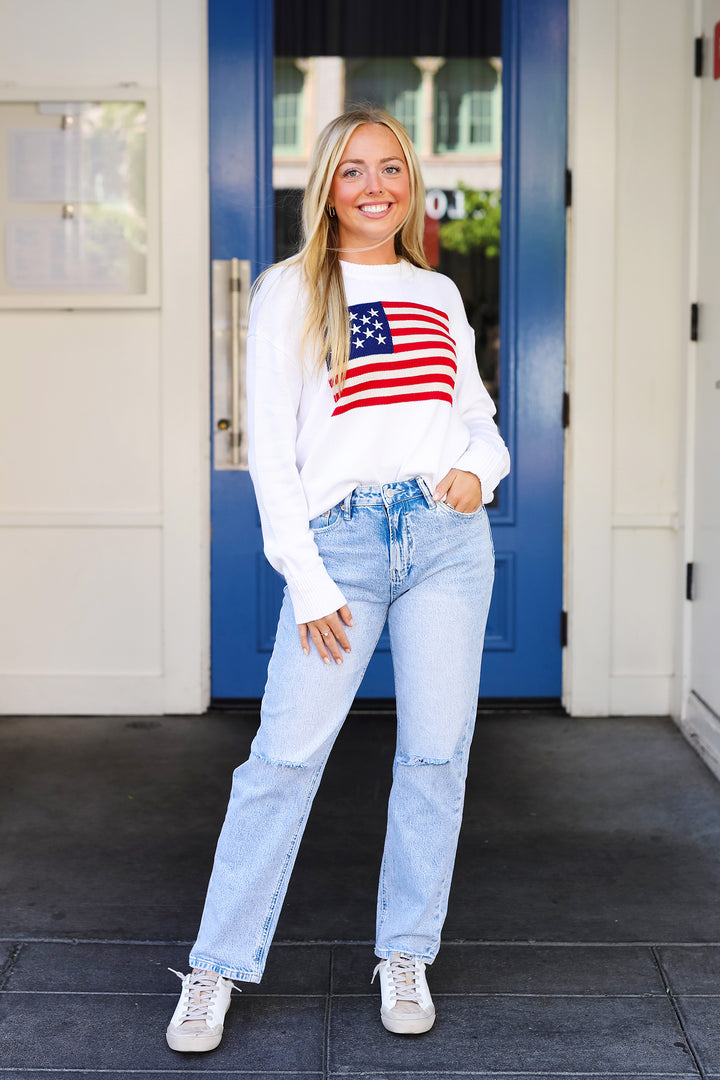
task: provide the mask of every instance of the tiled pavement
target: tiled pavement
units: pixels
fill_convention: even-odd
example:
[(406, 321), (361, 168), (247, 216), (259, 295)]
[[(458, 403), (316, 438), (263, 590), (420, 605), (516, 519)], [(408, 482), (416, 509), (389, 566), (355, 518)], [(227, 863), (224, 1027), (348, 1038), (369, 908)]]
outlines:
[(370, 945), (279, 945), (274, 949), (265, 980), (234, 998), (221, 1047), (211, 1055), (178, 1055), (163, 1046), (162, 1034), (176, 997), (175, 979), (166, 966), (184, 968), (187, 949), (177, 945), (30, 942), (15, 946), (6, 965), (2, 998), (2, 1076), (24, 1077), (125, 1075), (132, 1076), (203, 1074), (232, 1077), (419, 1077), (452, 1080), (456, 1077), (667, 1077), (720, 1076), (720, 946), (446, 945), (431, 972), (438, 1017), (434, 1031), (419, 1038), (400, 1038), (384, 1032), (378, 1022), (378, 998), (368, 984), (374, 962)]
[[(380, 1026), (369, 918), (392, 749), (391, 719), (360, 714), (350, 719), (323, 783), (281, 926), (263, 981), (234, 996), (221, 1048), (208, 1055), (176, 1054), (166, 1047), (163, 1034), (180, 986), (168, 967), (186, 970), (188, 938), (207, 875), (207, 849), (224, 802), (229, 746), (242, 752), (255, 724), (251, 715), (145, 722), (114, 720), (0, 721), (0, 745), (6, 764), (0, 800), (0, 897), (4, 929), (0, 943), (0, 1078), (23, 1080), (175, 1077), (206, 1074), (220, 1080), (326, 1080), (360, 1076), (368, 1080), (541, 1080), (720, 1077), (720, 788), (667, 720), (571, 721), (555, 715), (484, 717), (480, 723), (446, 943), (428, 975), (439, 1015), (434, 1030), (418, 1038), (393, 1037)], [(338, 933), (347, 921), (361, 929), (364, 943)], [(322, 926), (337, 934), (333, 941), (312, 940)], [(188, 839), (185, 857), (174, 841), (183, 832)]]

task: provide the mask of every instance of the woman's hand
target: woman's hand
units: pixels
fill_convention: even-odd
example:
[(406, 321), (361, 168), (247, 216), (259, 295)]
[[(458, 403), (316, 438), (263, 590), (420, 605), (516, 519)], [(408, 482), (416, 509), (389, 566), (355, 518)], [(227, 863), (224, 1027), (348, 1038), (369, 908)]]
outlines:
[(437, 501), (443, 501), (460, 513), (471, 514), (478, 510), (483, 503), (481, 482), (475, 474), (452, 468), (438, 484), (432, 497)]
[(336, 612), (305, 624), (299, 624), (298, 628), (301, 645), (304, 653), (308, 656), (310, 651), (308, 639), (308, 632), (325, 664), (331, 664), (331, 655), (339, 665), (343, 663), (341, 648), (347, 653), (352, 650), (343, 625), (352, 627), (354, 624), (349, 607), (345, 605)]

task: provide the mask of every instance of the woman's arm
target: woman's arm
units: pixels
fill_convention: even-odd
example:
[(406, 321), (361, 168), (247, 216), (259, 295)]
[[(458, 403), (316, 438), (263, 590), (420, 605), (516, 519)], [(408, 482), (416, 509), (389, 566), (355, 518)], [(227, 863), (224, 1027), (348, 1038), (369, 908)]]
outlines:
[[(458, 292), (457, 297), (460, 309), (452, 323), (452, 333), (455, 338), (458, 363), (455, 404), (462, 419), (469, 429), (470, 439), (466, 450), (454, 464), (454, 471), (471, 474), (478, 478), (482, 489), (482, 501), (487, 504), (492, 500), (495, 489), (500, 481), (510, 471), (510, 457), (506, 446), (499, 433), (494, 419), (496, 408), (480, 377), (475, 354), (474, 333), (467, 321)], [(455, 478), (455, 482), (460, 480), (464, 496), (469, 493), (462, 478)]]
[(249, 445), (249, 464), (260, 514), (266, 555), (272, 566), (285, 576), (297, 623), (306, 624), (344, 607), (345, 597), (325, 569), (308, 523), (308, 508), (296, 462), (297, 412), (302, 391), (302, 369), (291, 339), (287, 341), (289, 352), (280, 347), (278, 338), (297, 322), (287, 317), (288, 300), (272, 280), (255, 299), (248, 338), (248, 373), (247, 378)]

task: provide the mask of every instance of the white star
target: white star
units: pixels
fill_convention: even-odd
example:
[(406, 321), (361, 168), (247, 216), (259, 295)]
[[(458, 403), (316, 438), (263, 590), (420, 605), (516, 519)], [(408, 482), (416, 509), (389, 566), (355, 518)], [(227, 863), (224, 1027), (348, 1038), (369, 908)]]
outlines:
[(365, 331), (366, 335), (366, 338), (370, 337), (374, 337), (374, 335), (372, 329), (368, 328), (367, 327)]
[(365, 324), (368, 323), (370, 321), (369, 317), (366, 315), (365, 314), (362, 318), (361, 322)]
[(356, 313), (352, 312), (350, 312), (350, 317), (351, 321), (352, 321), (356, 320), (357, 316)]
[(363, 347), (365, 342), (361, 339), (357, 338), (354, 342), (355, 347), (357, 348), (361, 348)]
[(373, 309), (370, 309), (370, 315), (374, 317), (376, 317), (378, 314), (377, 310)]
[(376, 320), (374, 324), (376, 330), (378, 330), (382, 329), (382, 323)]
[(384, 336), (379, 333), (377, 335), (377, 342), (380, 344), (384, 344), (384, 343), (386, 339)]

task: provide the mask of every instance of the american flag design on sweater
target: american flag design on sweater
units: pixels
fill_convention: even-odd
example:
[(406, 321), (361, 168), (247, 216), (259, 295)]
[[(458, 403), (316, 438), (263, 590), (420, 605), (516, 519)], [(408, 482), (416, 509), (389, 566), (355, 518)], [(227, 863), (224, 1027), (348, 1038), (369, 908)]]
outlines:
[(455, 342), (449, 332), (449, 317), (444, 311), (423, 304), (401, 301), (353, 304), (349, 308), (351, 327), (351, 346), (346, 379), (341, 393), (334, 389), (335, 408), (332, 415), (336, 416), (357, 408), (426, 400), (445, 401), (452, 405), (457, 369)]

